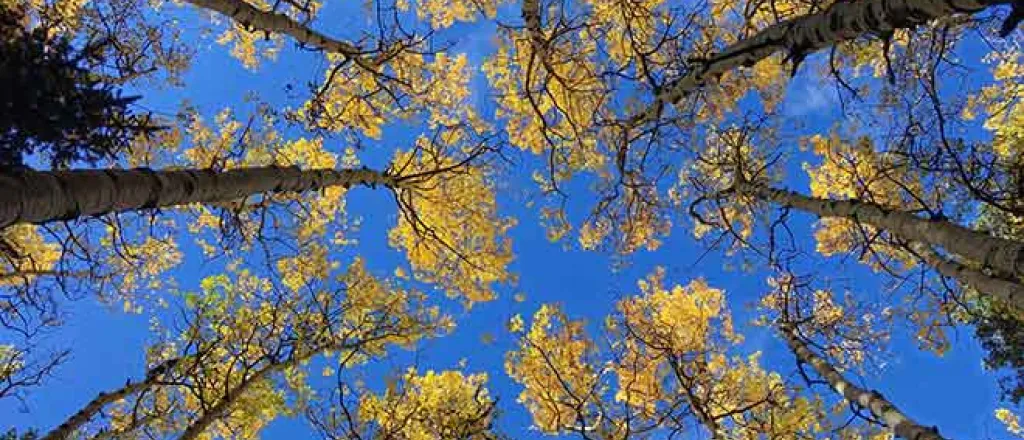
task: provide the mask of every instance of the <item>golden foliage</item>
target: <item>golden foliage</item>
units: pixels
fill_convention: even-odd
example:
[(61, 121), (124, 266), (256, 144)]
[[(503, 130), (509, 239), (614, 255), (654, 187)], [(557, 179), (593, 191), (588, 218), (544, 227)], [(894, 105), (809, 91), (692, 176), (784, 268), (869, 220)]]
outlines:
[[(827, 199), (853, 199), (864, 200), (894, 209), (909, 211), (925, 208), (917, 194), (927, 194), (932, 198), (940, 198), (940, 193), (927, 193), (923, 191), (922, 184), (917, 176), (889, 155), (876, 151), (874, 142), (870, 138), (862, 137), (852, 141), (841, 138), (838, 133), (834, 132), (827, 137), (816, 135), (806, 141), (814, 153), (821, 158), (821, 163), (816, 166), (805, 163), (804, 168), (809, 176), (812, 196)], [(826, 256), (850, 253), (859, 245), (870, 243), (870, 251), (862, 254), (875, 270), (882, 270), (882, 264), (876, 256), (880, 256), (897, 264), (902, 271), (912, 269), (917, 263), (917, 258), (887, 240), (873, 239), (881, 233), (875, 228), (867, 225), (858, 225), (849, 220), (838, 218), (820, 219), (815, 235), (818, 252)]]
[[(468, 22), (475, 21), (478, 16), (482, 15), (488, 18), (494, 18), (498, 7), (507, 1), (505, 0), (421, 0), (416, 2), (416, 15), (421, 20), (427, 20), (434, 29), (448, 28), (457, 22)], [(409, 0), (400, 0), (397, 4), (401, 10), (409, 10)]]
[[(505, 235), (515, 222), (498, 214), (493, 184), (485, 169), (469, 166), (462, 166), (450, 173), (430, 176), (436, 170), (454, 167), (458, 164), (449, 157), (434, 157), (410, 151), (397, 153), (392, 162), (395, 174), (401, 176), (425, 175), (425, 179), (400, 192), (399, 197), (408, 202), (399, 216), (397, 225), (389, 231), (389, 241), (392, 246), (404, 251), (418, 279), (435, 284), (452, 297), (461, 297), (470, 303), (494, 299), (492, 284), (509, 281), (511, 276), (507, 268), (512, 260), (511, 244)], [(428, 142), (421, 138), (420, 143)]]
[(1008, 432), (1018, 438), (1024, 438), (1024, 430), (1021, 426), (1019, 417), (1008, 409), (1004, 408), (1000, 408), (995, 411), (994, 415), (1005, 427)]
[[(759, 364), (760, 353), (741, 358), (728, 353), (743, 339), (733, 331), (723, 292), (708, 286), (702, 279), (683, 286), (664, 287), (664, 270), (658, 270), (638, 283), (641, 293), (618, 302), (618, 314), (609, 317), (605, 327), (610, 334), (608, 350), (601, 350), (584, 334), (582, 321), (571, 321), (556, 307), (543, 304), (515, 349), (507, 355), (506, 370), (524, 389), (518, 398), (532, 414), (535, 427), (548, 434), (585, 430), (600, 438), (621, 438), (650, 429), (675, 427), (674, 411), (683, 411), (695, 417), (705, 429), (723, 438), (757, 438), (761, 435), (786, 438), (823, 432), (821, 404), (816, 400), (796, 396), (777, 373), (764, 370)], [(603, 376), (611, 374), (618, 384), (610, 395)], [(521, 321), (515, 317), (510, 327), (515, 331), (522, 331)]]
[(390, 387), (381, 395), (365, 393), (360, 400), (358, 414), (361, 419), (376, 426), (377, 437), (408, 440), (459, 439), (470, 440), (492, 438), (489, 431), (492, 422), (494, 401), (485, 387), (487, 375), (482, 373), (467, 375), (459, 371), (450, 371), (435, 372), (430, 370), (421, 376), (413, 367), (403, 375), (400, 387)]
[(607, 159), (598, 149), (598, 140), (589, 128), (602, 112), (604, 85), (596, 75), (597, 67), (590, 58), (598, 51), (593, 39), (584, 34), (577, 40), (558, 40), (557, 44), (547, 46), (545, 54), (536, 54), (530, 40), (524, 32), (517, 32), (500, 41), (497, 51), (484, 63), (483, 70), (492, 85), (498, 92), (496, 117), (505, 120), (505, 129), (512, 145), (537, 155), (550, 154), (555, 156), (557, 168), (553, 177), (556, 181), (566, 180), (579, 170), (598, 171), (605, 166)]
[[(112, 283), (115, 289), (116, 297), (100, 298), (106, 301), (120, 301), (125, 312), (141, 313), (143, 309), (142, 303), (145, 291), (154, 292), (174, 286), (173, 278), (168, 275), (170, 271), (182, 263), (184, 255), (173, 236), (161, 236), (142, 233), (121, 226), (107, 225), (106, 232), (99, 241), (102, 249), (106, 250), (102, 267), (106, 281)], [(130, 231), (139, 237), (128, 236)]]
[(1018, 39), (1015, 45), (1011, 42), (1006, 55), (996, 51), (988, 55), (985, 60), (994, 65), (992, 69), (993, 84), (985, 85), (977, 95), (971, 96), (961, 115), (965, 120), (974, 120), (979, 112), (985, 115), (984, 128), (993, 134), (991, 149), (1000, 159), (1013, 163), (1022, 163), (1024, 152), (1021, 147), (1024, 143), (1024, 92), (1024, 56), (1021, 51), (1021, 45)]
[[(447, 332), (452, 326), (450, 318), (441, 315), (438, 309), (424, 305), (425, 296), (418, 292), (401, 289), (393, 281), (379, 279), (370, 274), (361, 259), (356, 259), (336, 281), (345, 288), (337, 291), (318, 290), (315, 294), (296, 294), (290, 291), (279, 292), (270, 281), (243, 269), (232, 273), (212, 276), (202, 279), (199, 292), (184, 294), (186, 324), (177, 332), (157, 326), (162, 341), (149, 348), (150, 363), (157, 365), (176, 358), (172, 367), (163, 374), (175, 379), (137, 397), (137, 402), (126, 400), (117, 406), (111, 425), (113, 430), (136, 429), (138, 410), (151, 417), (145, 426), (157, 432), (179, 432), (203, 419), (212, 419), (199, 438), (255, 438), (265, 425), (279, 416), (291, 414), (314, 395), (307, 381), (307, 363), (316, 356), (340, 353), (337, 367), (349, 369), (384, 355), (390, 346), (410, 346), (418, 340)], [(421, 387), (419, 400), (413, 407), (431, 402), (440, 406), (451, 390), (438, 389), (433, 386), (451, 379), (452, 372), (413, 381), (415, 387)], [(454, 382), (460, 384), (482, 383), (484, 375)], [(439, 407), (434, 410), (442, 413), (447, 407)], [(385, 400), (403, 396), (385, 396)]]
[[(381, 139), (386, 124), (396, 121), (424, 117), (425, 125), (431, 128), (466, 124), (476, 128), (486, 125), (476, 114), (471, 100), (469, 83), (471, 75), (466, 54), (450, 54), (440, 51), (430, 58), (409, 49), (394, 55), (380, 71), (371, 71), (351, 63), (340, 64), (326, 74), (325, 83), (315, 96), (298, 109), (297, 116), (309, 122), (311, 126), (339, 132), (351, 129), (371, 139)], [(345, 63), (345, 59), (337, 55), (328, 55), (328, 59), (335, 63)]]
[[(526, 407), (533, 417), (534, 425), (544, 433), (558, 433), (588, 420), (590, 407), (599, 394), (599, 373), (597, 368), (588, 362), (587, 357), (594, 349), (593, 342), (584, 334), (582, 321), (571, 321), (557, 306), (543, 305), (534, 315), (529, 331), (523, 334), (517, 350), (507, 353), (505, 364), (507, 374), (524, 387), (517, 400)], [(513, 328), (521, 328), (522, 324), (515, 324)]]
[(47, 242), (39, 232), (39, 227), (32, 225), (15, 225), (0, 231), (0, 283), (0, 287), (26, 285), (32, 282), (37, 276), (50, 272), (61, 258), (60, 246)]
[(641, 295), (626, 299), (618, 303), (617, 307), (629, 332), (648, 344), (673, 353), (702, 352), (709, 349), (713, 332), (728, 340), (737, 340), (738, 336), (733, 332), (731, 319), (725, 309), (723, 290), (711, 288), (702, 278), (695, 280), (685, 287), (676, 285), (670, 288), (664, 286), (665, 270), (660, 268), (645, 279), (637, 282)]

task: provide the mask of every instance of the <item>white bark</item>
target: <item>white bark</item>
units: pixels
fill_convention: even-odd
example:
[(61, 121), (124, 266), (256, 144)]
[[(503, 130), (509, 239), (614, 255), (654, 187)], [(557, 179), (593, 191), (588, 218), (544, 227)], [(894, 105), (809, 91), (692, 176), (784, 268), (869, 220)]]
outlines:
[(217, 403), (189, 425), (178, 438), (178, 440), (194, 440), (198, 438), (214, 423), (224, 417), (238, 400), (253, 385), (269, 377), (273, 373), (281, 371), (290, 366), (298, 364), (300, 359), (272, 364), (259, 370), (228, 391)]
[(88, 422), (107, 405), (126, 397), (137, 393), (151, 386), (151, 384), (144, 382), (130, 384), (122, 388), (109, 393), (100, 393), (82, 409), (56, 428), (41, 438), (41, 440), (64, 440), (72, 437), (76, 431)]
[(0, 228), (19, 223), (42, 223), (110, 213), (197, 203), (208, 203), (230, 201), (261, 193), (288, 192), (301, 192), (335, 186), (376, 185), (395, 187), (398, 183), (394, 178), (373, 170), (363, 169), (342, 170), (328, 169), (303, 170), (293, 167), (257, 167), (230, 170), (221, 172), (198, 169), (159, 171), (147, 169), (113, 170), (35, 171), (28, 170), (0, 172)]
[(1024, 285), (997, 277), (991, 276), (946, 257), (940, 255), (926, 245), (916, 242), (912, 242), (909, 247), (929, 265), (935, 268), (940, 274), (957, 280), (973, 288), (982, 294), (995, 297), (1006, 303), (1024, 310)]
[(899, 437), (909, 440), (945, 440), (934, 428), (927, 428), (912, 420), (876, 391), (861, 388), (849, 381), (825, 360), (810, 350), (804, 342), (797, 337), (793, 328), (785, 324), (779, 327), (786, 343), (800, 361), (813, 367), (817, 374), (827, 382), (844, 399), (870, 411), (873, 416), (883, 421)]
[[(795, 192), (766, 187), (743, 186), (737, 189), (763, 200), (794, 208), (823, 217), (843, 218), (887, 231), (904, 239), (940, 247), (946, 251), (975, 262), (986, 268), (992, 269), (1010, 279), (1010, 283), (1016, 282), (1019, 288), (1007, 288), (1008, 283), (999, 283), (1001, 287), (996, 289), (998, 279), (989, 277), (992, 281), (973, 286), (979, 290), (996, 296), (1017, 308), (1024, 309), (1024, 295), (1020, 295), (1020, 280), (1024, 280), (1024, 243), (993, 236), (964, 227), (948, 221), (925, 219), (909, 213), (894, 210), (872, 203), (855, 200), (834, 200), (809, 197)], [(931, 263), (944, 275), (957, 276), (967, 284), (978, 283), (985, 275), (979, 272), (966, 270), (962, 267), (956, 267), (940, 259), (930, 259)]]
[(214, 11), (226, 16), (244, 27), (262, 31), (284, 34), (307, 46), (314, 47), (327, 52), (341, 54), (355, 60), (365, 67), (372, 64), (361, 60), (363, 52), (360, 48), (350, 43), (332, 38), (294, 20), (283, 14), (260, 9), (243, 0), (185, 0), (198, 7)]
[(1011, 3), (1015, 0), (839, 0), (823, 11), (780, 22), (725, 48), (720, 52), (695, 65), (691, 71), (671, 83), (655, 96), (655, 102), (643, 111), (630, 118), (633, 123), (640, 124), (653, 120), (667, 104), (674, 104), (715, 78), (740, 66), (750, 66), (777, 53), (786, 53), (792, 58), (798, 59), (804, 55), (832, 46), (837, 43), (868, 35), (885, 35), (897, 29), (912, 28), (932, 20), (958, 14), (974, 14), (993, 6)]
[(101, 411), (105, 406), (119, 400), (143, 391), (155, 385), (162, 376), (174, 367), (178, 363), (177, 359), (165, 362), (150, 370), (143, 381), (135, 383), (128, 383), (123, 387), (111, 392), (102, 392), (85, 406), (60, 425), (41, 438), (41, 440), (64, 440), (71, 437), (78, 430)]
[[(184, 430), (177, 440), (195, 440), (201, 437), (208, 428), (218, 421), (230, 415), (232, 408), (238, 401), (252, 386), (270, 378), (274, 374), (303, 363), (315, 356), (328, 351), (356, 350), (361, 343), (353, 344), (349, 341), (331, 341), (305, 350), (294, 353), (287, 359), (269, 362), (244, 377), (238, 384), (231, 388), (213, 405), (207, 409)], [(342, 362), (341, 366), (345, 366), (347, 362)]]

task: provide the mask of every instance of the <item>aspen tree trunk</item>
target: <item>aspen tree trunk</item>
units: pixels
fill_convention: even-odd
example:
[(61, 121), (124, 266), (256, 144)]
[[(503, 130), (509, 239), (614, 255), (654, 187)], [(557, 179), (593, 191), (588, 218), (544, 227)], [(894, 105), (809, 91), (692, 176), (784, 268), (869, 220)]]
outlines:
[(328, 351), (338, 351), (357, 348), (359, 346), (341, 342), (331, 343), (316, 347), (303, 354), (292, 357), (282, 361), (269, 363), (230, 389), (219, 401), (206, 411), (197, 419), (191, 422), (178, 438), (178, 440), (196, 440), (211, 426), (227, 414), (230, 414), (231, 407), (248, 391), (250, 387), (265, 379), (269, 378), (272, 374), (302, 363), (321, 353)]
[(124, 387), (108, 393), (100, 392), (98, 396), (56, 428), (45, 435), (39, 440), (64, 440), (69, 438), (86, 423), (99, 413), (105, 406), (124, 398), (143, 391), (155, 385), (162, 375), (176, 364), (179, 360), (170, 360), (150, 370), (143, 381), (136, 383), (128, 383)]
[(984, 294), (991, 295), (1024, 310), (1021, 299), (1024, 298), (1024, 285), (997, 277), (988, 275), (954, 260), (940, 255), (928, 246), (918, 242), (911, 242), (910, 248), (921, 257), (928, 265), (932, 266), (942, 275), (956, 279)]
[[(855, 200), (834, 200), (809, 197), (795, 192), (760, 186), (744, 185), (737, 190), (762, 200), (775, 203), (824, 217), (842, 218), (872, 226), (892, 233), (904, 239), (941, 247), (946, 251), (993, 269), (1013, 280), (1024, 280), (1024, 243), (992, 236), (943, 220), (928, 220), (909, 213), (894, 210), (872, 203)], [(996, 296), (1020, 309), (1024, 309), (1024, 296), (1020, 295), (1020, 289), (1008, 289), (1004, 282), (999, 289), (992, 282), (974, 286)], [(945, 275), (962, 276), (961, 280), (979, 282), (981, 272), (970, 273), (932, 258), (931, 263)]]
[(126, 397), (137, 393), (153, 385), (147, 382), (139, 382), (141, 383), (130, 384), (124, 387), (109, 393), (101, 393), (80, 410), (56, 428), (41, 438), (41, 440), (64, 440), (69, 438), (80, 428), (97, 414), (107, 405)]
[(397, 187), (398, 183), (396, 179), (383, 173), (367, 169), (350, 169), (346, 170), (324, 169), (302, 170), (296, 167), (256, 167), (219, 171), (192, 169), (158, 171), (147, 169), (113, 170), (31, 171), (0, 172), (0, 229), (18, 223), (42, 223), (117, 212), (200, 203), (224, 202), (262, 193), (310, 191), (335, 186), (352, 186), (356, 185)]
[(297, 22), (286, 15), (260, 9), (244, 0), (185, 0), (197, 7), (217, 12), (226, 16), (244, 27), (261, 31), (285, 34), (306, 45), (320, 49), (327, 52), (341, 54), (353, 59), (357, 59), (363, 55), (361, 49), (350, 43), (334, 39)]
[(812, 366), (820, 377), (827, 381), (832, 388), (847, 401), (854, 403), (870, 411), (872, 415), (881, 420), (894, 431), (896, 436), (909, 440), (945, 440), (934, 428), (927, 428), (912, 420), (876, 391), (863, 389), (850, 382), (825, 360), (811, 351), (803, 341), (799, 339), (790, 325), (784, 324), (779, 327), (784, 339), (799, 361)]
[(195, 440), (201, 435), (215, 422), (225, 415), (236, 402), (251, 386), (268, 377), (272, 373), (283, 370), (289, 366), (298, 364), (300, 360), (296, 359), (292, 361), (283, 362), (271, 365), (259, 370), (254, 374), (229, 390), (215, 405), (208, 410), (198, 419), (192, 422), (177, 440)]
[(728, 436), (722, 428), (719, 422), (708, 413), (708, 406), (697, 397), (692, 390), (686, 389), (685, 393), (698, 420), (710, 432), (712, 440), (727, 440)]
[(8, 273), (0, 273), (0, 283), (4, 283), (18, 281), (22, 281), (26, 283), (31, 277), (42, 276), (49, 276), (60, 275), (62, 272), (51, 270), (22, 270)]
[(692, 410), (698, 421), (708, 429), (711, 434), (711, 440), (726, 440), (727, 436), (716, 419), (709, 413), (709, 409), (705, 402), (696, 395), (692, 384), (685, 377), (679, 358), (674, 355), (669, 355), (669, 362), (678, 384), (689, 402)]
[[(787, 20), (771, 26), (749, 37), (726, 47), (720, 52), (701, 62), (697, 63), (689, 73), (671, 83), (655, 96), (654, 103), (645, 110), (630, 118), (633, 123), (639, 124), (650, 121), (668, 104), (675, 104), (701, 86), (725, 73), (741, 66), (750, 66), (777, 53), (785, 53), (795, 60), (800, 60), (804, 55), (832, 46), (837, 43), (868, 35), (885, 35), (897, 29), (911, 28), (932, 20), (958, 14), (973, 14), (997, 5), (1012, 3), (1016, 0), (838, 0), (823, 11)], [(1012, 17), (1004, 27), (1011, 26)]]

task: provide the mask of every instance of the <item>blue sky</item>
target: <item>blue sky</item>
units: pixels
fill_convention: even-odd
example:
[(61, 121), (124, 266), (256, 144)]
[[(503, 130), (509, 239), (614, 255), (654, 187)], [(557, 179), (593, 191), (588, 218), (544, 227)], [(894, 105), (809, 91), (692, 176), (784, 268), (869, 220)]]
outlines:
[[(515, 166), (499, 198), (502, 213), (520, 220), (511, 232), (516, 258), (513, 268), (519, 277), (519, 285), (502, 287), (499, 300), (477, 305), (468, 313), (452, 303), (450, 309), (457, 314), (458, 329), (448, 337), (421, 343), (415, 352), (400, 352), (364, 371), (365, 375), (379, 377), (415, 364), (422, 370), (455, 368), (465, 358), (468, 372), (488, 372), (490, 392), (501, 400), (498, 429), (514, 438), (536, 438), (540, 433), (529, 429), (529, 415), (515, 402), (520, 388), (504, 375), (504, 355), (514, 342), (504, 329), (506, 320), (517, 312), (528, 318), (542, 302), (560, 302), (569, 314), (598, 324), (613, 308), (614, 300), (636, 292), (635, 282), (660, 265), (667, 269), (669, 283), (685, 284), (697, 276), (726, 291), (732, 311), (747, 339), (744, 349), (764, 351), (764, 364), (786, 376), (796, 369), (791, 355), (775, 337), (762, 329), (746, 325), (753, 315), (748, 305), (765, 291), (768, 272), (724, 270), (729, 263), (716, 251), (697, 261), (706, 249), (692, 239), (686, 224), (677, 225), (667, 243), (656, 252), (640, 252), (625, 268), (613, 272), (608, 255), (565, 248), (563, 243), (550, 243), (538, 223), (536, 209), (525, 207), (525, 201), (535, 195), (528, 175), (535, 158), (514, 153), (526, 166)], [(132, 315), (85, 300), (68, 304), (68, 325), (48, 336), (48, 342), (73, 348), (73, 356), (46, 385), (31, 391), (25, 408), (12, 400), (0, 401), (0, 427), (50, 429), (101, 391), (122, 386), (126, 378), (139, 378), (144, 370), (144, 345), (151, 340), (148, 315)], [(953, 335), (953, 349), (942, 358), (918, 350), (906, 336), (898, 334), (890, 348), (892, 354), (886, 369), (864, 378), (866, 384), (877, 389), (922, 423), (938, 425), (947, 437), (969, 440), (1008, 438), (991, 416), (998, 403), (995, 375), (981, 368), (982, 354), (967, 328)], [(255, 72), (248, 71), (209, 39), (198, 40), (194, 14), (186, 14), (184, 21), (199, 53), (182, 89), (145, 90), (144, 104), (156, 111), (174, 113), (180, 100), (187, 97), (208, 118), (224, 107), (239, 104), (247, 91), (256, 91), (267, 102), (296, 104), (286, 98), (283, 85), (321, 78), (320, 65), (309, 53), (297, 53), (289, 43), (278, 61), (264, 64)], [(358, 247), (345, 253), (350, 256), (357, 250), (378, 273), (384, 274), (403, 262), (400, 254), (387, 247), (386, 232), (395, 222), (395, 210), (387, 193), (360, 189), (350, 192), (347, 212), (363, 219)], [(807, 125), (807, 131), (826, 131), (839, 117), (833, 88), (800, 76), (791, 84), (784, 114)], [(457, 51), (466, 51), (475, 67), (492, 48), (493, 23), (457, 27), (451, 35)], [(821, 266), (851, 280), (856, 291), (874, 292), (881, 288), (882, 278), (853, 262), (843, 264), (833, 260)], [(186, 258), (190, 261), (172, 273), (185, 290), (197, 288), (201, 277), (217, 273), (218, 266), (199, 264), (197, 250), (190, 246)], [(395, 147), (393, 138), (415, 135), (407, 128), (370, 145), (361, 157), (371, 165), (380, 165)], [(266, 429), (264, 439), (304, 437), (310, 432), (301, 420), (281, 419)], [(329, 11), (316, 24), (329, 34), (360, 22), (356, 11)], [(491, 112), (485, 78), (478, 71), (473, 83), (480, 111)], [(785, 184), (796, 189), (806, 189), (805, 176), (795, 167)], [(812, 218), (797, 216), (795, 233), (810, 238)], [(521, 291), (528, 298), (520, 304), (511, 297)], [(586, 204), (585, 197), (570, 199), (577, 208)], [(342, 140), (333, 140), (336, 153), (343, 150)], [(484, 333), (495, 336), (494, 342), (483, 342)]]

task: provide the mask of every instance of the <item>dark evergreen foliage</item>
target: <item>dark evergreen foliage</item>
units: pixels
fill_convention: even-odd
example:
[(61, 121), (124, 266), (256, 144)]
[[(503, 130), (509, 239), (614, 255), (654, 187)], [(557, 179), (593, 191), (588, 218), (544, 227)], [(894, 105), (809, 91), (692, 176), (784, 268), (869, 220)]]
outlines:
[(999, 382), (1005, 399), (1017, 404), (1024, 400), (1024, 323), (1016, 318), (1014, 312), (994, 310), (978, 320), (975, 324), (976, 335), (987, 354), (985, 361), (986, 367), (992, 370), (1009, 370), (1008, 374), (1000, 377)]
[(116, 87), (104, 83), (85, 66), (95, 65), (105, 42), (93, 42), (76, 49), (66, 38), (52, 38), (45, 25), (29, 26), (29, 21), (20, 10), (0, 6), (0, 85), (0, 157), (0, 166), (21, 166), (26, 157), (38, 153), (54, 168), (64, 168), (75, 162), (95, 163), (128, 150), (131, 141), (137, 136), (155, 130), (148, 114), (134, 114), (129, 107), (138, 96), (123, 96)]

